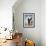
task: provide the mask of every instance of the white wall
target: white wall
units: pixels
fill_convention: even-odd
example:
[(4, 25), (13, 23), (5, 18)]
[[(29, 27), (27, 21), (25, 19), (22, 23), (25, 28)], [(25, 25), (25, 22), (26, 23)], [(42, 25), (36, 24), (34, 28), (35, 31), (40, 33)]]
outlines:
[(46, 0), (42, 0), (41, 3), (41, 18), (40, 16), (41, 20), (40, 21), (41, 25), (40, 23), (41, 27), (41, 36), (42, 40), (41, 38), (42, 42), (42, 46), (46, 46)]
[[(15, 19), (14, 17), (15, 21), (15, 29), (19, 30), (18, 31), (18, 32), (22, 32), (23, 33), (23, 37), (26, 38), (30, 39), (35, 41), (36, 46), (41, 46), (41, 36), (40, 31), (41, 33), (40, 26), (40, 22), (41, 10), (41, 1), (39, 0), (22, 0), (24, 1), (19, 4), (18, 5), (19, 6), (15, 7), (16, 5), (16, 3), (13, 8), (14, 15)], [(29, 13), (35, 13), (35, 28), (24, 28), (23, 25), (23, 13), (25, 12), (29, 12), (27, 13), (31, 12)], [(18, 0), (18, 2), (19, 2), (19, 1)]]
[(0, 0), (0, 27), (6, 27), (10, 29), (12, 28), (12, 8), (13, 4), (17, 1), (15, 0)]

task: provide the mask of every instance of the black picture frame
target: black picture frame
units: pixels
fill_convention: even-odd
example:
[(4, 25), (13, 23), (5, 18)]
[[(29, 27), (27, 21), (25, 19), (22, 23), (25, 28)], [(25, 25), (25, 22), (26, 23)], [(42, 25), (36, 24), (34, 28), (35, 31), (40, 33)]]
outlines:
[(26, 28), (34, 28), (35, 26), (35, 13), (23, 13), (23, 27)]

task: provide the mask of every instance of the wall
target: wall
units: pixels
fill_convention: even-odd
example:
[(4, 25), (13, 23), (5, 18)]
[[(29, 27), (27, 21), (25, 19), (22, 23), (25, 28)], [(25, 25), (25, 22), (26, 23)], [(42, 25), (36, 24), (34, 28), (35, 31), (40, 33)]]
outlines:
[(41, 36), (42, 40), (41, 38), (42, 44), (42, 46), (46, 46), (46, 0), (42, 0), (41, 3), (41, 15), (40, 19), (41, 17), (40, 21), (41, 25), (40, 23), (41, 29), (40, 27), (41, 31)]
[[(15, 25), (15, 29), (19, 31), (17, 32), (22, 32), (23, 34), (24, 39), (27, 39), (25, 38), (29, 39), (34, 40), (36, 45), (37, 46), (41, 46), (41, 35), (40, 31), (41, 33), (40, 26), (40, 22), (41, 10), (41, 1), (39, 0), (23, 0), (22, 2), (18, 4), (16, 3), (13, 7), (13, 10), (15, 22), (14, 21)], [(31, 12), (29, 13), (35, 13), (35, 28), (24, 28), (23, 25), (23, 13), (25, 12), (29, 12), (27, 13)], [(16, 8), (16, 4), (18, 5)], [(20, 2), (19, 0), (18, 2)]]
[(17, 1), (15, 0), (0, 0), (0, 27), (6, 27), (10, 29), (12, 29), (12, 8), (13, 4)]

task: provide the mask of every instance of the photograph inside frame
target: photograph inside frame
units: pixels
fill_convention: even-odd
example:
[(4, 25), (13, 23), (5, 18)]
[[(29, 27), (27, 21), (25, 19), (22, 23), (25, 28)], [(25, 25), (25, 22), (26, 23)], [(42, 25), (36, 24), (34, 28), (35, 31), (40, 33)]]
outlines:
[(35, 13), (24, 13), (23, 16), (23, 23), (24, 21), (23, 25), (24, 27), (28, 27), (31, 28), (35, 27)]

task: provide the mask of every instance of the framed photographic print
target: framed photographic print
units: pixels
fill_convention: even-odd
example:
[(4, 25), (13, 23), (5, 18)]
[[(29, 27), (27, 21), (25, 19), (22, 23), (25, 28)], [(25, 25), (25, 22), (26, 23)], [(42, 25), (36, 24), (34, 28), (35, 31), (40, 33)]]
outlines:
[(34, 28), (35, 26), (35, 13), (23, 13), (23, 27), (24, 27), (27, 28), (25, 27), (30, 28)]

